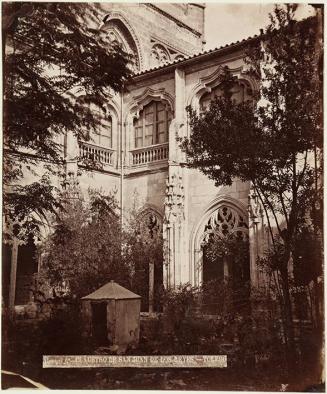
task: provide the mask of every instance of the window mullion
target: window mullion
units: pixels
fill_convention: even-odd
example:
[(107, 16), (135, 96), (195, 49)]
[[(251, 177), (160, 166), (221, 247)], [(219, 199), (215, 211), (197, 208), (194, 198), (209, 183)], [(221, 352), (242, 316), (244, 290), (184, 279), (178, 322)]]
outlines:
[(146, 133), (145, 124), (145, 109), (143, 109), (142, 114), (142, 147), (146, 146), (145, 145), (145, 131)]
[(153, 144), (157, 144), (158, 140), (158, 104), (159, 103), (155, 102), (154, 109), (154, 139)]
[(165, 126), (165, 131), (164, 142), (167, 142), (168, 140), (169, 127), (169, 123), (168, 123), (169, 121), (168, 110), (165, 110), (164, 112), (165, 120), (166, 128)]

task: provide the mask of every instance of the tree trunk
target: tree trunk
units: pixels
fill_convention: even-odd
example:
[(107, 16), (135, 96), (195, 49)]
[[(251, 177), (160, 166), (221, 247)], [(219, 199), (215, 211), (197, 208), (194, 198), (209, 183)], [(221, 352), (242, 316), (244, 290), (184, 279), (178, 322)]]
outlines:
[(296, 352), (294, 332), (293, 317), (293, 311), (291, 298), (289, 286), (289, 272), (286, 263), (280, 270), (281, 276), (283, 296), (282, 302), (282, 306), (284, 318), (283, 321), (286, 340), (286, 349), (287, 353), (286, 356), (288, 367), (289, 372), (294, 368), (296, 359)]

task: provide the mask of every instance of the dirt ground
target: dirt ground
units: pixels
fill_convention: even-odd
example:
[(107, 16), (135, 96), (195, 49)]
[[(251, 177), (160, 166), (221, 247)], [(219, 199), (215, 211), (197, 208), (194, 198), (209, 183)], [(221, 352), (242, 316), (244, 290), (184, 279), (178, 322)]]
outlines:
[(290, 383), (283, 382), (281, 377), (268, 372), (258, 374), (257, 371), (209, 368), (205, 369), (168, 369), (114, 368), (99, 368), (95, 369), (54, 369), (43, 370), (39, 377), (39, 382), (52, 389), (104, 389), (163, 390), (198, 390), (233, 391), (299, 391), (324, 392), (324, 387), (312, 383), (312, 377), (307, 377), (302, 375), (301, 379), (294, 377), (287, 380)]

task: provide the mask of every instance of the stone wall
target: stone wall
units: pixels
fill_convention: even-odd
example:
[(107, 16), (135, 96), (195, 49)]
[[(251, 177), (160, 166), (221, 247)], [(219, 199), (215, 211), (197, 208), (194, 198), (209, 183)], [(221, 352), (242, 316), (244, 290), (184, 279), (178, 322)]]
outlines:
[[(169, 4), (161, 4), (159, 8), (151, 4), (131, 3), (101, 3), (103, 17), (106, 15), (122, 18), (125, 22), (128, 21), (128, 27), (130, 31), (134, 31), (132, 35), (136, 44), (140, 51), (140, 57), (141, 69), (145, 69), (150, 68), (150, 56), (151, 50), (154, 44), (162, 44), (172, 58), (179, 53), (187, 55), (198, 52), (202, 49), (202, 41), (201, 32), (196, 34), (192, 31), (192, 27), (198, 30), (203, 30), (203, 15), (204, 9), (200, 7), (190, 7), (189, 12), (192, 18), (187, 17), (183, 12), (179, 12), (179, 7), (173, 6)], [(176, 18), (183, 17), (184, 22), (190, 22), (184, 26), (177, 23)]]
[(151, 173), (135, 174), (129, 177), (124, 180), (124, 204), (126, 213), (133, 208), (135, 203), (138, 210), (145, 206), (151, 206), (156, 208), (163, 216), (163, 209), (165, 194), (167, 170), (163, 170)]
[(105, 171), (83, 171), (83, 169), (78, 177), (79, 184), (82, 192), (83, 196), (87, 196), (87, 192), (88, 188), (100, 190), (105, 194), (116, 193), (116, 197), (119, 201), (119, 197), (120, 179), (119, 174), (110, 173)]

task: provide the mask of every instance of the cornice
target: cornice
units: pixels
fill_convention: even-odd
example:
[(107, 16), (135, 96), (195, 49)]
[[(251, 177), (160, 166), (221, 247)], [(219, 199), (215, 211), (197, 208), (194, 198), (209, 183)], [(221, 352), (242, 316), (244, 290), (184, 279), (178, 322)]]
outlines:
[(121, 175), (119, 169), (105, 167), (101, 168), (88, 168), (82, 164), (80, 163), (78, 163), (78, 167), (82, 169), (87, 172), (98, 173), (103, 173), (114, 176), (115, 177), (120, 177)]
[(202, 35), (201, 33), (182, 22), (168, 13), (159, 8), (155, 5), (151, 3), (142, 3), (146, 6), (152, 9), (161, 14), (167, 18), (171, 20), (177, 24), (177, 25), (182, 27), (189, 31), (195, 35), (199, 37), (203, 36)]
[(144, 168), (133, 168), (133, 170), (127, 173), (127, 171), (124, 175), (124, 178), (129, 178), (136, 177), (144, 175), (154, 174), (160, 172), (168, 172), (168, 162), (166, 161), (164, 165), (158, 166), (154, 166), (152, 163), (153, 168), (151, 168), (148, 166)]

